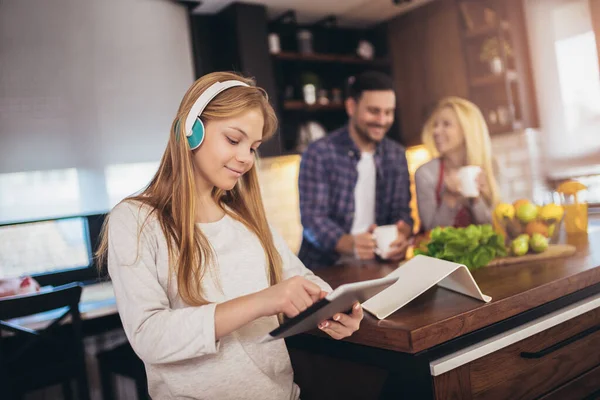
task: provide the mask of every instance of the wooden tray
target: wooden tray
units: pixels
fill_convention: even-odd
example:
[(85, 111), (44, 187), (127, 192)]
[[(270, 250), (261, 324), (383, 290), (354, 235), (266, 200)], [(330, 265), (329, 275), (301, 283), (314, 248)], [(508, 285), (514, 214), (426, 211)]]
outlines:
[(498, 258), (491, 261), (487, 266), (501, 266), (528, 262), (532, 262), (550, 259), (572, 256), (576, 251), (576, 246), (565, 244), (551, 244), (545, 252), (537, 254), (528, 254), (518, 257), (514, 256)]

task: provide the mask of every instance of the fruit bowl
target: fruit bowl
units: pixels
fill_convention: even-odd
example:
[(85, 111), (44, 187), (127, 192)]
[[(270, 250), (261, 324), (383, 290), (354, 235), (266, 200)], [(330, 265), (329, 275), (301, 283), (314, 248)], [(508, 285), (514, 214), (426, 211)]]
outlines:
[[(512, 204), (500, 204), (495, 208), (493, 217), (494, 221), (494, 226), (497, 232), (503, 234), (506, 240), (506, 244), (512, 251), (512, 253), (527, 253), (530, 249), (533, 252), (541, 252), (545, 250), (543, 241), (540, 235), (546, 239), (547, 244), (554, 244), (558, 243), (560, 233), (561, 225), (563, 221), (564, 211), (562, 206), (555, 204), (549, 204), (542, 206), (536, 205), (527, 200), (520, 200)], [(525, 238), (529, 246), (521, 246), (519, 250), (515, 249), (517, 244), (512, 243), (516, 241), (523, 241)], [(535, 235), (535, 243), (531, 243)], [(525, 251), (524, 247), (529, 247)]]

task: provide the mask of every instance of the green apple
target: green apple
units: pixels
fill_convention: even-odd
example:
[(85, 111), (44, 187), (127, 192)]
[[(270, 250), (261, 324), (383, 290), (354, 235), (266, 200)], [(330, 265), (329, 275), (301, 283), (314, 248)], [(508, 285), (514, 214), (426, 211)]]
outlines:
[(520, 256), (524, 255), (528, 252), (529, 248), (529, 242), (524, 240), (516, 240), (511, 243), (511, 249), (512, 253), (516, 256)]
[(528, 223), (535, 220), (537, 216), (538, 212), (538, 207), (534, 204), (528, 203), (520, 206), (517, 210), (516, 214), (518, 219), (523, 223)]
[(534, 252), (539, 253), (544, 252), (548, 247), (548, 238), (539, 233), (534, 233), (531, 237), (529, 244), (531, 248)]
[(517, 236), (514, 240), (515, 241), (527, 241), (527, 243), (530, 239), (530, 236), (528, 234), (524, 233)]

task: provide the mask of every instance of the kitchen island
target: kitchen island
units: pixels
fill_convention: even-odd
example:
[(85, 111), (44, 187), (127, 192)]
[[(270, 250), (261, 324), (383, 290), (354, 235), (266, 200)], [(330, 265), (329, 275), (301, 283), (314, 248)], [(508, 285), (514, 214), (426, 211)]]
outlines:
[[(487, 304), (442, 288), (434, 287), (384, 320), (379, 320), (367, 313), (359, 331), (345, 341), (335, 341), (320, 332), (312, 332), (287, 339), (296, 375), (296, 382), (301, 386), (303, 399), (322, 398), (469, 399), (577, 399), (600, 394), (600, 231), (567, 239), (578, 248), (574, 256), (546, 261), (483, 268), (472, 273), (482, 292), (492, 297), (492, 301)], [(341, 284), (383, 277), (399, 266), (395, 264), (373, 263), (348, 263), (314, 271), (335, 288)]]

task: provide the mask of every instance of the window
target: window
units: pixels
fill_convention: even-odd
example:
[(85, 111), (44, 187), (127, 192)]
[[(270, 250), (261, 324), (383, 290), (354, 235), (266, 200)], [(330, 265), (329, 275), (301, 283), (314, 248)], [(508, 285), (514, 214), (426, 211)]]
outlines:
[(111, 208), (124, 198), (137, 192), (145, 188), (152, 179), (158, 168), (159, 163), (155, 162), (147, 163), (121, 164), (108, 166), (105, 171), (105, 182), (108, 195), (108, 200)]
[(77, 169), (64, 169), (61, 170), (36, 171), (0, 174), (0, 221), (30, 220), (38, 218), (45, 219), (50, 216), (69, 215), (79, 212), (80, 208), (80, 194)]
[(579, 175), (600, 174), (600, 137), (597, 133), (600, 129), (600, 78), (597, 51), (591, 16), (589, 0), (527, 0), (526, 5), (532, 64), (539, 110), (543, 149), (545, 154), (547, 175), (554, 179), (563, 179)]

